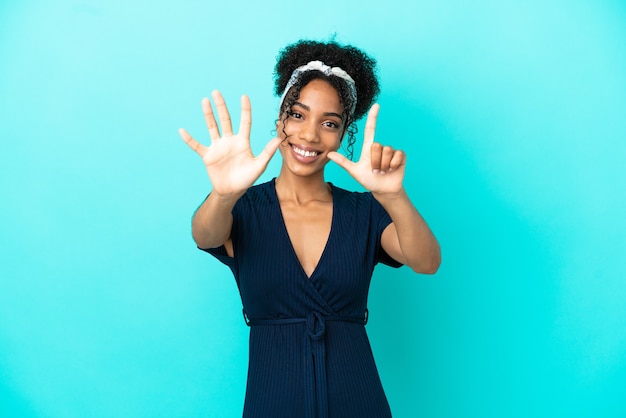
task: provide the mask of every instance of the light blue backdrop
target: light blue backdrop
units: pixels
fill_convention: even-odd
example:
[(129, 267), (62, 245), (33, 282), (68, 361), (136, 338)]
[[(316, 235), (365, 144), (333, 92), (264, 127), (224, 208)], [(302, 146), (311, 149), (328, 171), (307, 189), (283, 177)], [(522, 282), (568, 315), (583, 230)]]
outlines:
[[(405, 269), (378, 268), (371, 287), (369, 336), (395, 417), (626, 417), (626, 221), (626, 170), (626, 6), (620, 0), (493, 1), (321, 1), (315, 2), (227, 1), (5, 0), (0, 4), (0, 405), (1, 417), (235, 417), (241, 414), (247, 368), (247, 334), (237, 290), (228, 270), (195, 248), (190, 236), (190, 215), (210, 188), (202, 163), (176, 135), (181, 125), (206, 141), (199, 99), (219, 87), (236, 110), (241, 93), (250, 94), (253, 107), (253, 147), (257, 152), (271, 136), (278, 100), (272, 96), (272, 70), (277, 50), (301, 37), (326, 39), (335, 32), (339, 41), (357, 44), (379, 60), (382, 86), (378, 139), (407, 151), (407, 189), (441, 241), (445, 261), (436, 277), (418, 276)], [(342, 187), (357, 188), (338, 167), (329, 167), (329, 178)], [(276, 176), (280, 161), (277, 156), (262, 179)]]

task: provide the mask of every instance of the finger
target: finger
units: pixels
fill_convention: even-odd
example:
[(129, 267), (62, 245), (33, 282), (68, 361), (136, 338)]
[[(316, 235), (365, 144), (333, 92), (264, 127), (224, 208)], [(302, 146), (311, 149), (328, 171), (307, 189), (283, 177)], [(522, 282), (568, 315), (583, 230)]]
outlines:
[(381, 161), (383, 149), (382, 145), (379, 143), (372, 143), (370, 146), (370, 160), (371, 164), (372, 172), (376, 174), (381, 170)]
[(347, 171), (353, 178), (356, 172), (356, 166), (357, 164), (353, 161), (340, 154), (336, 151), (332, 151), (325, 155), (329, 158), (328, 159), (332, 161), (340, 167)]
[(220, 135), (218, 126), (213, 113), (212, 109), (211, 104), (208, 98), (202, 98), (202, 108), (205, 120), (210, 136), (211, 140), (219, 139)]
[(327, 154), (327, 157), (331, 160), (350, 173), (351, 173), (355, 163), (351, 161), (342, 155), (337, 152), (332, 151)]
[(405, 164), (406, 159), (406, 155), (403, 151), (399, 150), (396, 150), (391, 160), (390, 165), (389, 171), (395, 170), (399, 168), (400, 166)]
[(206, 148), (206, 147), (202, 145), (193, 138), (184, 128), (180, 128), (179, 130), (179, 134), (181, 137), (187, 144), (190, 148), (200, 155), (203, 155)]
[(268, 142), (262, 152), (255, 158), (254, 163), (259, 172), (259, 175), (265, 170), (269, 162), (275, 153), (277, 149), (281, 142), (280, 138), (274, 138)]
[(250, 134), (251, 126), (251, 106), (249, 97), (246, 95), (241, 96), (241, 117), (240, 121), (239, 134), (245, 137), (245, 138), (249, 138)]
[(382, 151), (380, 166), (381, 173), (384, 173), (389, 171), (392, 158), (394, 154), (394, 151), (392, 147), (388, 146), (383, 146)]
[(367, 152), (371, 147), (374, 141), (376, 125), (377, 117), (379, 110), (380, 106), (378, 104), (374, 104), (369, 111), (365, 126), (363, 147), (363, 151)]
[(268, 142), (265, 147), (262, 151), (256, 158), (258, 160), (265, 166), (267, 165), (275, 153), (278, 147), (282, 141), (280, 138), (274, 138)]
[(225, 102), (222, 95), (217, 89), (212, 92), (212, 96), (215, 103), (218, 116), (220, 122), (220, 126), (222, 131), (222, 136), (232, 136), (232, 126), (230, 116)]

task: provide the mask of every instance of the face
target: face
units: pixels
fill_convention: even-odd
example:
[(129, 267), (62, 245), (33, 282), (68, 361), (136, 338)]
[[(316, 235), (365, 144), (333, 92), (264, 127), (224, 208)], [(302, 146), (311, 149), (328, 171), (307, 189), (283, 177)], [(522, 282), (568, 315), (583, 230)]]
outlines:
[(277, 125), (277, 132), (284, 141), (279, 148), (283, 158), (283, 170), (286, 169), (299, 176), (307, 176), (323, 172), (323, 168), (329, 160), (326, 156), (328, 152), (335, 151), (339, 148), (344, 130), (343, 122), (341, 117), (343, 110), (337, 91), (326, 81), (319, 79), (314, 79), (301, 89), (299, 97), (293, 105), (286, 119), (281, 116)]

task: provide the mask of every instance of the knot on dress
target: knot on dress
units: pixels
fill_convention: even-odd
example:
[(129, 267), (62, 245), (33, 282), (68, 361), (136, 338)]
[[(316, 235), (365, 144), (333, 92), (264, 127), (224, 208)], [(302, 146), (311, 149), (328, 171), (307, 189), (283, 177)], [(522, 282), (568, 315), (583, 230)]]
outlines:
[(309, 334), (309, 337), (314, 340), (318, 340), (324, 337), (326, 328), (325, 318), (317, 311), (312, 311), (306, 318), (307, 329)]
[(303, 346), (305, 357), (309, 359), (305, 371), (305, 382), (307, 386), (305, 395), (306, 411), (306, 418), (328, 418), (328, 394), (326, 374), (326, 349), (325, 345), (326, 321), (350, 322), (365, 325), (368, 318), (368, 313), (366, 309), (362, 317), (340, 316), (325, 316), (317, 311), (310, 312), (306, 317), (302, 318), (260, 319), (249, 318), (243, 309), (244, 322), (249, 326), (257, 326), (262, 325), (266, 326), (305, 323), (306, 327)]

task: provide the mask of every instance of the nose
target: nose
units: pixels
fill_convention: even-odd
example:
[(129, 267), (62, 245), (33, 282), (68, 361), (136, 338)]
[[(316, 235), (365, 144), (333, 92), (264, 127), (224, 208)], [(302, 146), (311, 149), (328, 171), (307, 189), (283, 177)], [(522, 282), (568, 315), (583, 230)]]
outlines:
[(319, 137), (318, 128), (316, 124), (308, 121), (302, 124), (298, 135), (300, 139), (301, 139), (308, 143), (319, 142)]

